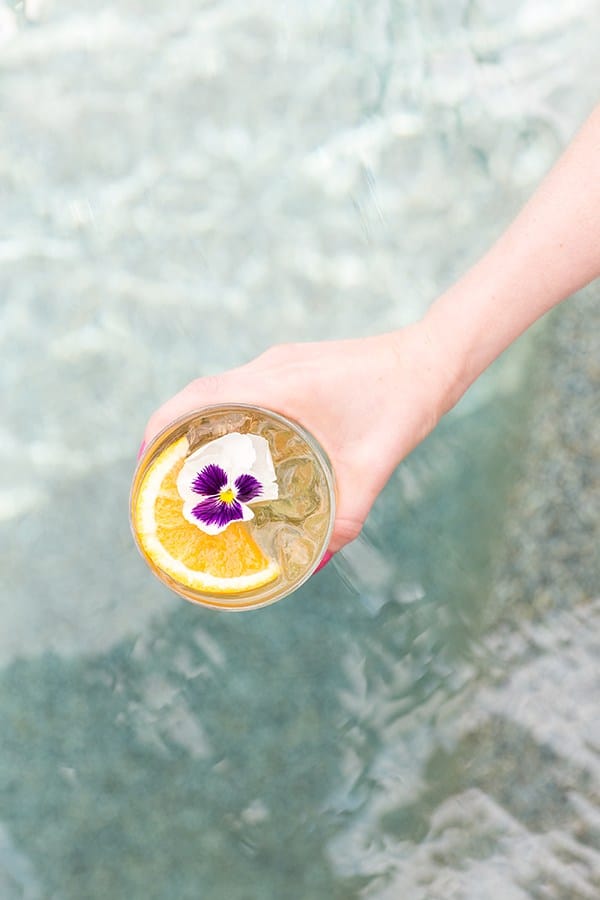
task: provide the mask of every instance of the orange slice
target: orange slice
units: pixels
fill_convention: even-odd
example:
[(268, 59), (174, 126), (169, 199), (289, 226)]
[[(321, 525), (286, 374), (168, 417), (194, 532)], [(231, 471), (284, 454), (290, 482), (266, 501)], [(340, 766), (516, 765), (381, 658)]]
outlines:
[(156, 567), (184, 586), (200, 591), (218, 595), (246, 592), (270, 583), (281, 573), (278, 565), (268, 559), (252, 537), (244, 523), (234, 522), (218, 535), (208, 535), (182, 517), (183, 501), (177, 489), (177, 478), (188, 452), (188, 440), (184, 437), (162, 451), (149, 467), (139, 488), (133, 515), (133, 525), (143, 551)]

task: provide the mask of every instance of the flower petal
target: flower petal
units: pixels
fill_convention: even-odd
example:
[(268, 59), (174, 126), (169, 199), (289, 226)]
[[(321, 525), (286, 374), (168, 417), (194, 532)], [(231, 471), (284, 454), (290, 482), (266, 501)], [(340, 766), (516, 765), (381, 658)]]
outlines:
[[(238, 493), (235, 519), (245, 521), (253, 520), (254, 514), (248, 503), (278, 499), (278, 488), (275, 470), (268, 441), (263, 436), (233, 432), (211, 441), (194, 451), (185, 461), (177, 478), (177, 489), (183, 500), (182, 512), (185, 519), (207, 534), (216, 534), (223, 530), (233, 519), (231, 515), (225, 517), (213, 507), (203, 506), (204, 500), (199, 504), (199, 490), (210, 489), (211, 494), (200, 494), (203, 498), (219, 501), (219, 494), (226, 485), (234, 486)], [(194, 511), (201, 507), (200, 518)], [(261, 486), (260, 494), (256, 490), (256, 484)], [(221, 473), (225, 473), (226, 481), (222, 481)], [(233, 504), (226, 504), (231, 511)], [(240, 485), (235, 483), (241, 478)]]
[(219, 465), (212, 463), (207, 465), (198, 472), (191, 483), (191, 490), (196, 493), (206, 496), (217, 496), (221, 490), (228, 482), (227, 474)]
[(222, 501), (214, 497), (207, 497), (193, 508), (191, 512), (195, 519), (209, 526), (216, 526), (220, 530), (224, 528), (232, 521), (243, 519), (243, 510), (241, 504), (235, 500), (229, 504)]
[(247, 474), (242, 474), (235, 479), (235, 486), (237, 493), (237, 499), (243, 503), (247, 503), (262, 494), (263, 490), (262, 486), (258, 480), (253, 475)]

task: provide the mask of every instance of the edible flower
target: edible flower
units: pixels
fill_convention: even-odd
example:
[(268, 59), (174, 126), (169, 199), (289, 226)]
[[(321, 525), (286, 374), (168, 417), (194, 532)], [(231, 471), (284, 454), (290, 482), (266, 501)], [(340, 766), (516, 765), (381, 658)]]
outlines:
[(209, 442), (188, 456), (177, 478), (177, 489), (183, 500), (183, 517), (207, 534), (219, 534), (235, 521), (249, 521), (255, 516), (249, 504), (278, 498), (278, 489), (275, 471), (268, 442), (263, 436), (234, 432)]

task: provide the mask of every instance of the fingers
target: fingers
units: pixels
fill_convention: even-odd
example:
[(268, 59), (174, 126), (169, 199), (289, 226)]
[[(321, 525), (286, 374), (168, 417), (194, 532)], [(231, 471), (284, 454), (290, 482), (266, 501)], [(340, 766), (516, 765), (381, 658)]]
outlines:
[(346, 545), (358, 537), (363, 523), (356, 518), (348, 519), (342, 519), (338, 516), (336, 516), (333, 532), (328, 547), (328, 552), (332, 554), (336, 553)]
[(334, 555), (331, 551), (327, 551), (322, 558), (321, 561), (315, 570), (315, 574), (323, 568), (330, 562)]
[(341, 464), (336, 466), (336, 460), (332, 460), (336, 481), (336, 512), (333, 532), (327, 549), (329, 553), (333, 554), (358, 537), (372, 505), (374, 497), (364, 490), (356, 489), (361, 482), (358, 476), (348, 467)]

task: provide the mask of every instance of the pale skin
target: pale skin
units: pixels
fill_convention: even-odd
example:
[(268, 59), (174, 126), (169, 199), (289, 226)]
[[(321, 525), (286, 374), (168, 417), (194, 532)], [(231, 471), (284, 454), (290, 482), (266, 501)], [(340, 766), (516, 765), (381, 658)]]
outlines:
[(434, 302), (421, 320), (397, 331), (367, 338), (275, 346), (247, 364), (218, 375), (196, 379), (154, 412), (143, 435), (145, 444), (175, 418), (206, 405), (245, 403), (267, 407), (301, 423), (318, 439), (330, 457), (336, 476), (338, 505), (328, 557), (358, 535), (374, 501), (401, 460), (435, 427), (441, 417), (452, 408), (481, 373), (529, 326), (557, 304), (600, 275), (600, 104), (593, 112), (522, 211), (492, 247), (464, 276)]

